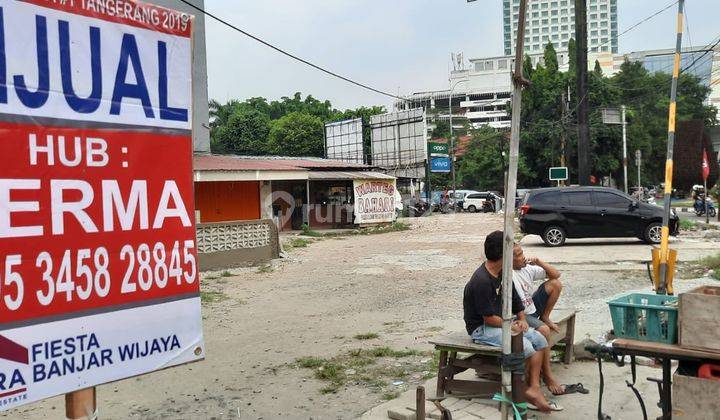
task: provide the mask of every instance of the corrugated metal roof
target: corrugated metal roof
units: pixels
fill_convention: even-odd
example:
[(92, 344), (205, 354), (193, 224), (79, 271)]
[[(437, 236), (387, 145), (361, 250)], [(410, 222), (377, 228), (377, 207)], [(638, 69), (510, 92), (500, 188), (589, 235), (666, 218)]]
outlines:
[(385, 180), (390, 180), (395, 179), (395, 177), (385, 174), (377, 172), (363, 171), (354, 171), (350, 172), (340, 171), (312, 171), (308, 173), (308, 178), (311, 180), (364, 180), (368, 179)]
[(256, 171), (260, 170), (291, 171), (302, 171), (312, 169), (336, 168), (341, 169), (345, 168), (350, 169), (371, 169), (367, 165), (351, 163), (334, 160), (315, 158), (296, 158), (276, 157), (272, 156), (268, 157), (252, 157), (228, 155), (195, 155), (193, 161), (195, 171)]

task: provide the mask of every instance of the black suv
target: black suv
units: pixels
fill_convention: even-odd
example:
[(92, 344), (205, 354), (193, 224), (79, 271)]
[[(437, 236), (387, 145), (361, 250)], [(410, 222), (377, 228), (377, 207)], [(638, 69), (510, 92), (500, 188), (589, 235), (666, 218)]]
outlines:
[[(663, 212), (661, 207), (640, 202), (615, 189), (599, 187), (559, 187), (532, 190), (526, 194), (521, 206), (519, 218), (521, 231), (526, 234), (536, 234), (541, 236), (547, 246), (562, 246), (567, 238), (612, 237), (636, 237), (649, 243), (655, 244), (660, 243)], [(677, 235), (679, 225), (677, 216), (673, 210), (670, 220), (670, 231), (672, 235)]]

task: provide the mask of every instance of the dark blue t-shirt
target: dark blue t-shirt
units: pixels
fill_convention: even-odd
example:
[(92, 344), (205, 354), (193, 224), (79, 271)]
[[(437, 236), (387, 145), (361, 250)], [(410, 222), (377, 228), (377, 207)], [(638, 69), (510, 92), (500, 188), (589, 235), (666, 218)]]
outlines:
[[(495, 277), (490, 274), (483, 263), (474, 273), (469, 282), (465, 285), (463, 300), (464, 318), (468, 334), (472, 334), (472, 332), (484, 323), (483, 317), (496, 315), (502, 317), (502, 275)], [(514, 287), (513, 286), (512, 299), (512, 313), (516, 314), (524, 310), (522, 302)]]

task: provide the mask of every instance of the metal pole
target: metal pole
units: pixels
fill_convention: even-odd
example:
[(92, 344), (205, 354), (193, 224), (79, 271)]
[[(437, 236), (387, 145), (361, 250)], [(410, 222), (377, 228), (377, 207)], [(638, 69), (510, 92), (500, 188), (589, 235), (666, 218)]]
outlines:
[[(521, 103), (523, 86), (530, 84), (527, 80), (523, 79), (523, 59), (527, 0), (520, 1), (513, 79), (512, 111), (511, 124), (511, 135), (509, 151), (509, 159), (506, 194), (506, 199), (514, 201), (516, 191), (520, 134)], [(503, 302), (502, 308), (503, 312), (502, 343), (503, 355), (511, 354), (511, 324), (513, 316), (512, 311), (512, 257), (514, 242), (514, 212), (510, 207), (505, 209), (504, 216), (504, 237), (502, 278)], [(502, 387), (503, 395), (508, 399), (511, 389), (511, 374), (503, 369), (502, 374)], [(508, 414), (507, 405), (503, 404), (502, 418), (506, 419)]]
[(449, 113), (450, 135), (449, 133), (450, 141), (450, 148), (451, 164), (453, 195), (453, 199), (454, 199), (456, 187), (455, 180), (455, 165), (454, 156), (455, 158), (454, 150), (453, 127), (452, 118), (453, 114), (452, 107), (452, 98), (453, 90), (455, 86), (451, 86), (449, 100)]
[(578, 180), (580, 185), (590, 185), (589, 149), (590, 147), (590, 130), (588, 121), (589, 105), (588, 89), (587, 38), (587, 19), (586, 0), (575, 0), (576, 49), (578, 110), (577, 111), (578, 137)]
[(637, 156), (637, 161), (638, 183), (638, 188), (641, 188), (641, 159), (642, 159), (640, 155)]
[(626, 108), (624, 104), (621, 107), (622, 128), (623, 144), (623, 160), (624, 182), (624, 191), (627, 195), (628, 191), (628, 168), (627, 147), (626, 124), (625, 112)]
[(668, 125), (667, 157), (665, 171), (665, 188), (663, 221), (661, 241), (659, 273), (660, 281), (656, 292), (663, 295), (667, 293), (667, 276), (669, 253), (669, 221), (671, 209), (672, 184), (673, 174), (673, 155), (675, 132), (676, 105), (677, 87), (680, 66), (682, 41), (684, 0), (679, 0), (678, 4), (676, 50), (674, 58), (674, 62), (669, 110)]
[(708, 203), (708, 197), (707, 182), (707, 178), (704, 178), (704, 207), (706, 219), (706, 224), (709, 224)]

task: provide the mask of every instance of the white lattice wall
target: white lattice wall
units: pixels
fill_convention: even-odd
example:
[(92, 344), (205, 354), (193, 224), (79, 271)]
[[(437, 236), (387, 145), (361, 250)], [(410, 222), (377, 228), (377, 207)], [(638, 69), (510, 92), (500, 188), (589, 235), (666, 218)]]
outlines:
[(202, 224), (197, 226), (197, 231), (198, 253), (206, 253), (242, 249), (266, 247), (272, 245), (272, 230), (270, 224), (272, 222), (264, 221), (220, 223)]

